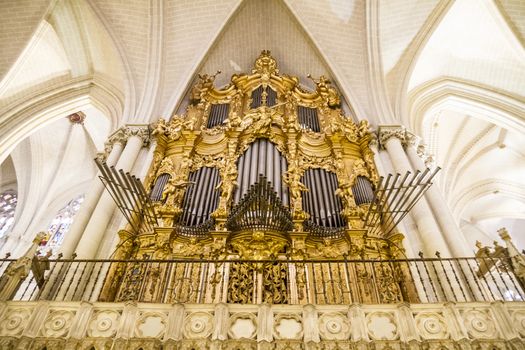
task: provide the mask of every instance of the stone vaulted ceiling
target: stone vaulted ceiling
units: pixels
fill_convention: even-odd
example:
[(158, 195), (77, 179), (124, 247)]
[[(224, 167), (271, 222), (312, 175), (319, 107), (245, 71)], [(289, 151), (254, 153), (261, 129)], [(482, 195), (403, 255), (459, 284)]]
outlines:
[[(368, 119), (373, 126), (381, 124), (403, 124), (411, 131), (422, 136), (443, 170), (439, 184), (459, 222), (467, 222), (488, 230), (486, 223), (497, 213), (506, 220), (523, 220), (525, 177), (520, 175), (524, 161), (520, 138), (525, 130), (525, 48), (525, 2), (517, 0), (401, 0), (375, 1), (353, 0), (22, 0), (0, 2), (0, 159), (5, 160), (24, 138), (73, 112), (97, 109), (108, 119), (104, 127), (113, 130), (124, 123), (148, 123), (176, 113), (197, 74), (224, 71), (217, 81), (224, 83), (237, 71), (247, 71), (261, 49), (270, 49), (278, 60), (282, 72), (299, 76), (306, 85), (306, 74), (330, 76), (358, 119)], [(505, 197), (497, 208), (490, 196)], [(502, 170), (488, 175), (491, 164)]]

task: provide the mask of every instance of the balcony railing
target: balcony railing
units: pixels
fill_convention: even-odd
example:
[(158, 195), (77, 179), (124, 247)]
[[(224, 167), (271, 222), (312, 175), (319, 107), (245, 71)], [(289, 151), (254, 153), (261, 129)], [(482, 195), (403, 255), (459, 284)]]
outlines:
[[(10, 299), (17, 300), (96, 301), (122, 301), (131, 300), (161, 303), (216, 303), (221, 302), (251, 304), (269, 303), (274, 304), (308, 304), (393, 303), (404, 302), (417, 303), (485, 301), (524, 301), (525, 297), (522, 281), (515, 276), (507, 259), (475, 258), (426, 258), (422, 259), (380, 260), (268, 260), (264, 261), (238, 260), (47, 260), (37, 263), (48, 268), (40, 277), (31, 272), (21, 281)], [(5, 271), (15, 259), (1, 259), (0, 264), (4, 286), (7, 277)]]

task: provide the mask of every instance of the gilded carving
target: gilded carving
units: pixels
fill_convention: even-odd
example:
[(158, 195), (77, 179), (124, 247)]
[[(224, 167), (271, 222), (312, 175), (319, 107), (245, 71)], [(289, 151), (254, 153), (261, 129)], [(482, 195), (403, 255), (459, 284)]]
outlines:
[[(338, 92), (325, 75), (313, 80), (316, 91), (310, 91), (299, 85), (299, 78), (279, 74), (276, 60), (264, 50), (255, 62), (252, 74), (235, 75), (228, 86), (222, 88), (214, 87), (215, 75), (202, 74), (190, 93), (191, 102), (186, 111), (167, 120), (161, 118), (150, 126), (130, 126), (121, 129), (112, 136), (112, 142), (125, 142), (132, 135), (141, 136), (146, 144), (150, 133), (157, 143), (152, 162), (144, 187), (150, 190), (160, 174), (171, 175), (162, 191), (161, 200), (153, 204), (157, 218), (154, 227), (122, 242), (118, 252), (127, 258), (142, 258), (142, 253), (153, 259), (185, 258), (239, 258), (256, 260), (277, 259), (289, 253), (293, 235), (305, 235), (301, 240), (294, 240), (292, 253), (295, 257), (329, 259), (353, 256), (372, 258), (385, 257), (390, 254), (390, 245), (382, 245), (372, 240), (379, 237), (368, 237), (364, 221), (365, 205), (357, 207), (352, 189), (358, 176), (364, 176), (376, 185), (379, 179), (370, 145), (373, 139), (366, 121), (356, 123), (343, 113)], [(233, 210), (235, 193), (240, 183), (238, 169), (239, 159), (257, 138), (268, 138), (286, 160), (287, 169), (280, 174), (287, 193), (282, 195), (283, 211), (291, 216), (290, 232), (275, 232), (264, 229), (254, 229), (249, 232), (229, 232), (225, 224)], [(209, 279), (214, 282), (213, 295), (219, 299), (220, 288), (232, 287), (242, 291), (223, 291), (230, 302), (249, 302), (255, 297), (273, 303), (281, 303), (287, 300), (287, 286), (282, 284), (290, 272), (277, 265), (264, 269), (236, 263), (222, 264)], [(308, 190), (302, 179), (306, 169), (325, 169), (336, 174), (337, 186), (333, 200), (341, 210), (336, 234), (325, 237), (317, 236), (309, 224), (311, 208), (303, 208), (303, 197)], [(119, 300), (156, 299), (166, 282), (164, 277), (168, 272), (153, 264), (147, 270), (133, 263), (121, 263), (113, 265), (103, 290), (108, 298), (115, 295)], [(196, 298), (199, 276), (192, 278), (196, 271), (188, 272), (184, 263), (171, 271), (170, 280), (178, 282), (164, 298), (173, 302)], [(374, 274), (380, 277), (383, 298), (395, 300), (399, 295), (392, 281), (396, 271), (383, 270), (375, 271), (364, 269), (353, 271), (355, 277), (369, 278)], [(192, 208), (184, 203), (185, 194), (193, 185), (193, 194), (207, 192), (217, 194), (209, 212), (203, 213), (203, 208)], [(204, 167), (218, 169), (220, 179), (203, 189), (190, 179), (190, 173)], [(229, 113), (212, 128), (206, 128), (213, 104), (229, 103)], [(299, 106), (315, 109), (312, 115), (317, 117), (319, 132), (314, 132), (305, 122), (305, 116)], [(181, 219), (192, 210), (192, 217), (205, 218), (206, 224), (184, 226)], [(393, 128), (381, 132), (379, 138), (381, 143), (394, 136), (404, 136), (406, 131)], [(261, 286), (253, 286), (253, 274), (264, 274), (265, 280)], [(309, 277), (304, 269), (297, 269), (299, 281), (307, 281)], [(228, 271), (229, 280), (221, 287), (221, 269)], [(333, 287), (334, 297), (343, 297), (343, 287)], [(314, 270), (313, 274), (332, 273), (336, 270)], [(257, 297), (252, 293), (258, 288), (264, 289)], [(306, 290), (299, 288), (298, 294), (305, 298)], [(363, 285), (363, 294), (373, 292)], [(258, 104), (252, 108), (251, 103), (256, 96)]]

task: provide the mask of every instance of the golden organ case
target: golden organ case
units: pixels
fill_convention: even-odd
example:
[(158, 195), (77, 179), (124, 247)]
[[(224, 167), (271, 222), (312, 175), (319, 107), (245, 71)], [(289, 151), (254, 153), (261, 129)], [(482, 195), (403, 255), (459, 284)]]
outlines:
[(373, 138), (366, 120), (357, 124), (342, 112), (340, 95), (324, 75), (317, 79), (308, 76), (316, 86), (315, 91), (309, 91), (300, 84), (298, 78), (279, 73), (277, 62), (268, 51), (263, 51), (256, 61), (250, 74), (233, 75), (227, 87), (214, 87), (215, 75), (199, 75), (199, 81), (190, 91), (190, 103), (184, 115), (174, 115), (168, 120), (161, 119), (150, 128), (156, 143), (153, 160), (144, 184), (157, 220), (154, 225), (141, 224), (137, 230), (129, 226), (119, 232), (121, 240), (103, 289), (101, 300), (137, 300), (154, 302), (241, 303), (344, 303), (386, 300), (395, 301), (417, 301), (407, 268), (386, 262), (403, 257), (402, 236), (397, 230), (386, 234), (380, 229), (371, 236), (365, 224), (365, 216), (374, 199), (374, 192), (379, 180), (369, 145)]

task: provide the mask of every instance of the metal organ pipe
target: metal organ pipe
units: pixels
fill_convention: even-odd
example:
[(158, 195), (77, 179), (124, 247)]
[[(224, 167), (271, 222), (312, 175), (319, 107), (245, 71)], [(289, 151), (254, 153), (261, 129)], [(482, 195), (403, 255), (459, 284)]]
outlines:
[(254, 109), (260, 107), (262, 103), (262, 98), (263, 86), (261, 85), (253, 91), (251, 96), (252, 100), (250, 107), (252, 109)]
[(171, 176), (167, 173), (163, 173), (157, 177), (155, 184), (150, 194), (150, 199), (153, 201), (160, 201), (162, 198), (162, 194), (164, 190), (165, 186), (169, 180)]
[(259, 173), (266, 177), (283, 203), (288, 206), (288, 189), (283, 187), (281, 179), (282, 174), (287, 170), (287, 165), (286, 160), (277, 149), (275, 145), (266, 139), (258, 139), (250, 145), (243, 155), (239, 158), (238, 165), (238, 176), (237, 181), (239, 185), (235, 191), (234, 198), (235, 204), (239, 201), (253, 184), (258, 181)]
[(277, 93), (272, 88), (268, 87), (266, 88), (267, 96), (267, 106), (270, 107), (275, 105), (276, 103), (277, 97)]
[(195, 182), (195, 184), (190, 184), (185, 194), (183, 201), (183, 212), (180, 223), (184, 225), (191, 226), (199, 225), (205, 222), (210, 218), (210, 214), (217, 208), (219, 200), (218, 190), (215, 190), (219, 184), (220, 178), (217, 168), (203, 167), (195, 171), (191, 172), (189, 176), (189, 181)]
[(354, 196), (356, 204), (359, 205), (364, 204), (368, 204), (372, 202), (374, 197), (374, 194), (371, 182), (370, 183), (369, 179), (363, 176), (358, 176), (355, 182), (354, 186), (352, 186), (352, 192)]
[(320, 132), (320, 125), (318, 116), (317, 109), (303, 106), (298, 106), (298, 111), (297, 109), (299, 123), (302, 129), (309, 129), (315, 132)]
[(224, 104), (212, 104), (210, 110), (207, 123), (207, 128), (212, 128), (219, 125), (223, 124), (224, 120), (226, 120), (228, 116), (229, 110), (230, 105), (226, 103)]
[(308, 169), (305, 172), (301, 181), (310, 191), (303, 194), (303, 204), (304, 210), (310, 214), (312, 222), (317, 225), (325, 227), (335, 228), (344, 226), (343, 220), (340, 214), (342, 207), (340, 199), (335, 193), (338, 187), (337, 182), (336, 175), (323, 169)]
[(332, 173), (328, 173), (331, 181), (331, 188), (334, 189), (334, 196), (331, 196), (332, 200), (333, 199), (335, 211), (334, 212), (335, 218), (337, 223), (336, 227), (341, 227), (345, 225), (345, 224), (340, 214), (342, 210), (342, 205), (341, 198), (336, 195), (335, 194), (335, 190), (336, 191), (338, 187), (338, 183), (336, 174)]
[(253, 91), (251, 96), (252, 100), (250, 107), (252, 109), (259, 108), (262, 104), (262, 96), (264, 90), (267, 93), (266, 100), (266, 106), (270, 107), (275, 105), (277, 100), (277, 92), (271, 88), (267, 86), (265, 89), (262, 85), (253, 90)]

